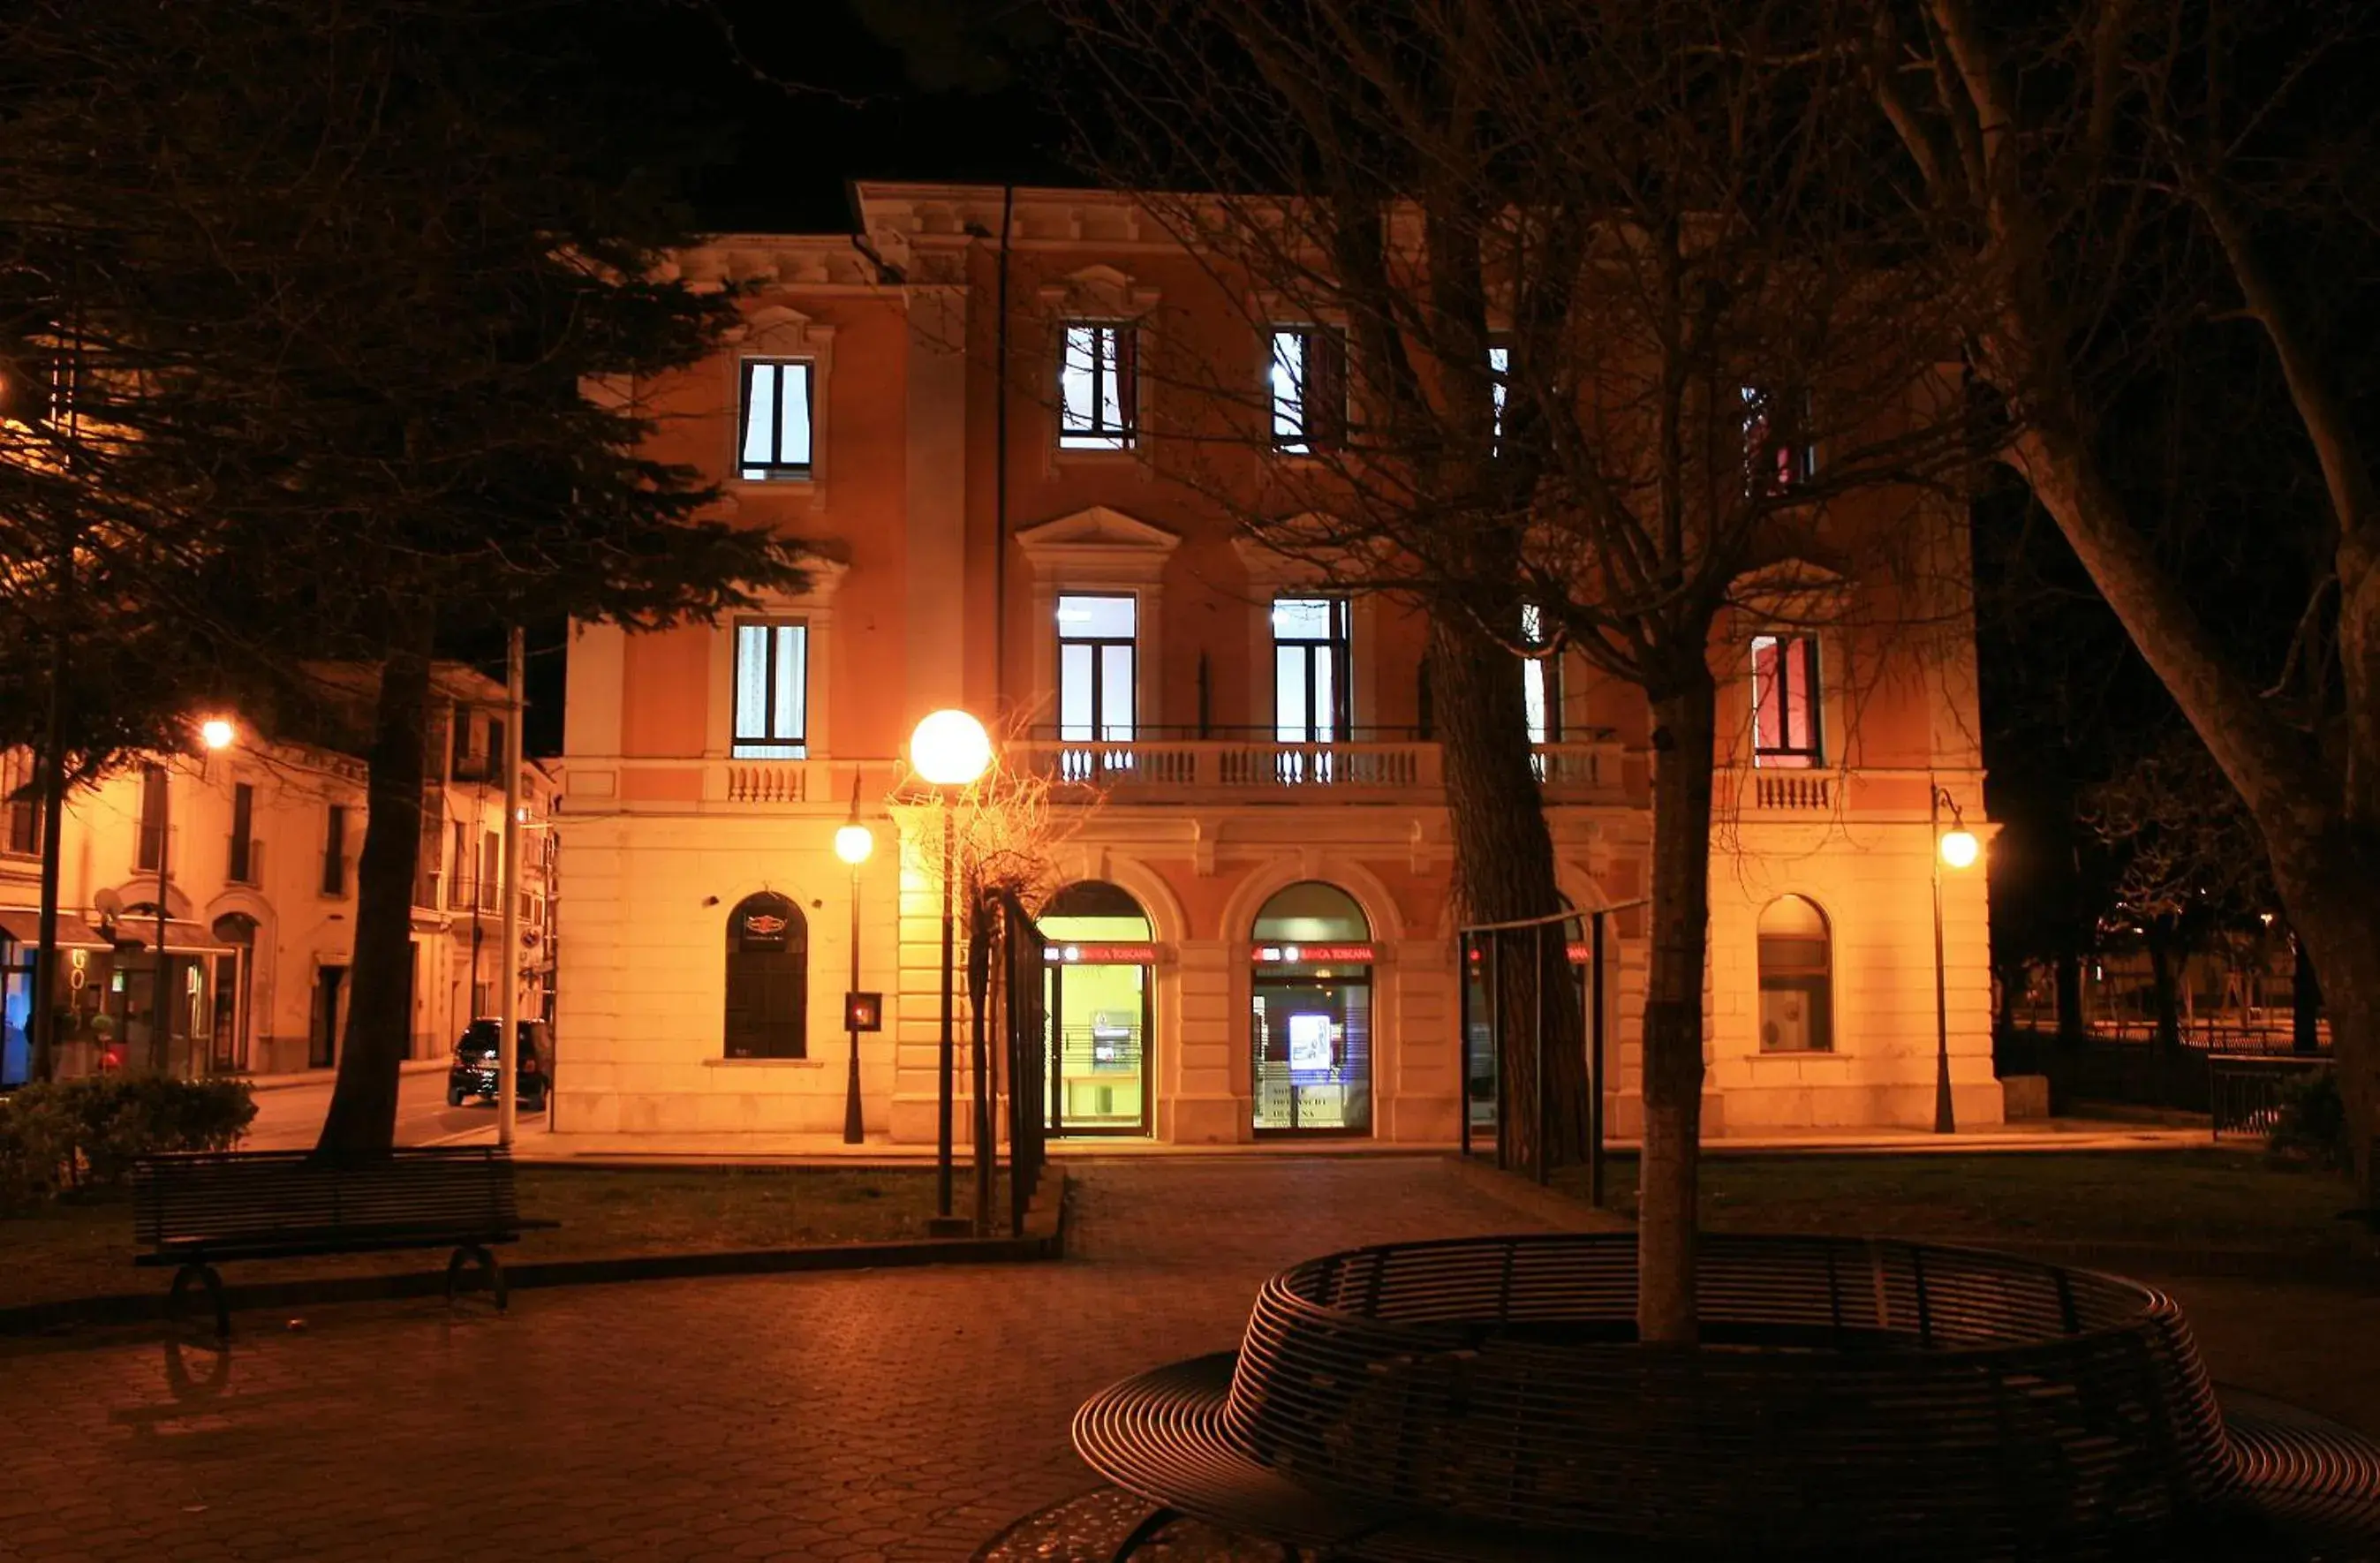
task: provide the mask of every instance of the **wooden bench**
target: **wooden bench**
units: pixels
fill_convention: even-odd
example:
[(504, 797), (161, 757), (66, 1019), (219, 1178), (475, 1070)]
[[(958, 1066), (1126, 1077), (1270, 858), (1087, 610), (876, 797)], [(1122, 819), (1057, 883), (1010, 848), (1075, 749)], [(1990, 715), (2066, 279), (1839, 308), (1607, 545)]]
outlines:
[(505, 1282), (492, 1248), (554, 1222), (525, 1219), (518, 1212), (513, 1164), (507, 1152), (494, 1146), (407, 1147), (368, 1158), (339, 1158), (303, 1151), (157, 1155), (139, 1158), (132, 1173), (139, 1266), (176, 1266), (168, 1312), (178, 1318), (191, 1279), (202, 1282), (214, 1306), (218, 1337), (229, 1334), (229, 1313), (216, 1266), (225, 1261), (450, 1247), (446, 1290), (451, 1302), (467, 1259), (485, 1270), (499, 1311), (507, 1305)]

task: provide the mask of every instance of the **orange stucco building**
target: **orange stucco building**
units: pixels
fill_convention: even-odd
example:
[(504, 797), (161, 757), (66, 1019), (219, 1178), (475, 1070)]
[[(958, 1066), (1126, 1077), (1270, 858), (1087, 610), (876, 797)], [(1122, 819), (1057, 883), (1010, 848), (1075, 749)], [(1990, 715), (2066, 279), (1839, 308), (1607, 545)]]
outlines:
[[(1009, 768), (1052, 779), (1056, 810), (1088, 809), (1062, 836), (1046, 929), (1077, 956), (1056, 975), (1061, 1128), (1202, 1144), (1311, 1132), (1425, 1144), (1452, 1140), (1463, 1111), (1449, 832), (1415, 615), (1389, 600), (1346, 595), (1241, 537), (1210, 495), (1220, 481), (1261, 497), (1270, 452), (1168, 436), (1190, 377), (1145, 366), (1245, 363), (1254, 388), (1286, 348), (1125, 198), (1077, 191), (862, 185), (859, 236), (726, 236), (680, 258), (688, 277), (747, 286), (745, 328), (711, 362), (635, 393), (661, 423), (654, 453), (716, 476), (730, 516), (805, 539), (820, 555), (807, 589), (724, 624), (637, 636), (589, 624), (573, 635), (560, 829), (572, 879), (569, 939), (560, 941), (558, 1133), (601, 1136), (836, 1131), (844, 1121), (845, 989), (856, 921), (861, 988), (885, 994), (883, 1030), (859, 1038), (867, 1129), (903, 1143), (934, 1138), (940, 956), (931, 817), (895, 798), (908, 732), (930, 709), (961, 705), (1003, 733)], [(1739, 613), (1726, 632), (1707, 1003), (1709, 1130), (1932, 1123), (1936, 1072), (1935, 788), (1977, 826), (1983, 818), (1964, 546), (1955, 513), (1920, 506), (1933, 600), (1792, 631)], [(1607, 956), (1609, 1125), (1634, 1132), (1649, 831), (1648, 742), (1642, 699), (1576, 663), (1524, 672), (1564, 892), (1577, 908), (1613, 907)], [(1990, 1060), (1985, 880), (1980, 869), (1943, 876), (1944, 969), (1952, 1084), (1962, 1127), (2002, 1118)], [(856, 789), (880, 850), (855, 876), (832, 852)], [(1822, 587), (1852, 599), (1900, 587), (1837, 577)], [(1852, 626), (1925, 620), (1927, 634)]]

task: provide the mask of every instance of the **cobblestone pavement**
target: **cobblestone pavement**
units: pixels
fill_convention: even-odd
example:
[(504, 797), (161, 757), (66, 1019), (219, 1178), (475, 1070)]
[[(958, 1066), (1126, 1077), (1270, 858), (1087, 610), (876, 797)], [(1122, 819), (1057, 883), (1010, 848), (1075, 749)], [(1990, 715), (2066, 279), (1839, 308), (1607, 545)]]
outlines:
[(1148, 1364), (1232, 1345), (1258, 1281), (1289, 1261), (1362, 1242), (1529, 1229), (1540, 1223), (1457, 1181), (1436, 1158), (1345, 1157), (1117, 1161), (1077, 1168), (1075, 1256), (1062, 1264), (603, 1286), (520, 1293), (511, 1317), (416, 1302), (316, 1309), (301, 1332), (250, 1315), (226, 1355), (147, 1338), (0, 1350), (0, 1424), (10, 1428), (9, 1475), (0, 1485), (0, 1557), (12, 1558), (235, 1559), (679, 1558), (961, 1559), (1017, 1517), (1096, 1484), (1066, 1440), (1073, 1409), (1096, 1387)]

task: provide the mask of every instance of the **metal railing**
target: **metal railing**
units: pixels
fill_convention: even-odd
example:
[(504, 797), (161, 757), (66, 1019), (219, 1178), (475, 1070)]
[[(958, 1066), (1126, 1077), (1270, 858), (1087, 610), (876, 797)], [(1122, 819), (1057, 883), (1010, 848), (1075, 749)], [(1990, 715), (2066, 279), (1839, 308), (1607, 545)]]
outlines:
[(2208, 1101), (2213, 1137), (2219, 1140), (2227, 1135), (2268, 1137), (2277, 1124), (2288, 1092), (2295, 1083), (2332, 1068), (2330, 1060), (2305, 1056), (2254, 1056), (2216, 1055), (2207, 1060)]

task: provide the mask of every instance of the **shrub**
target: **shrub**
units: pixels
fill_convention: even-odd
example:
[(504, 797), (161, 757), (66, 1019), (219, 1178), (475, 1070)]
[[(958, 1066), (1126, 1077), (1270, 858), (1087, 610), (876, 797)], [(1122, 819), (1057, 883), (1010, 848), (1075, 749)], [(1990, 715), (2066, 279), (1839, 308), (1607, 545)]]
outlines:
[(226, 1149), (237, 1143), (257, 1113), (251, 1089), (243, 1080), (186, 1080), (133, 1071), (22, 1086), (0, 1110), (0, 1197), (26, 1198), (74, 1183), (113, 1184), (122, 1181), (138, 1157), (152, 1153)]
[(2342, 1169), (2352, 1163), (2352, 1145), (2345, 1106), (2333, 1070), (2320, 1070), (2292, 1079), (2283, 1089), (2267, 1145), (2273, 1155), (2310, 1162), (2327, 1169)]

